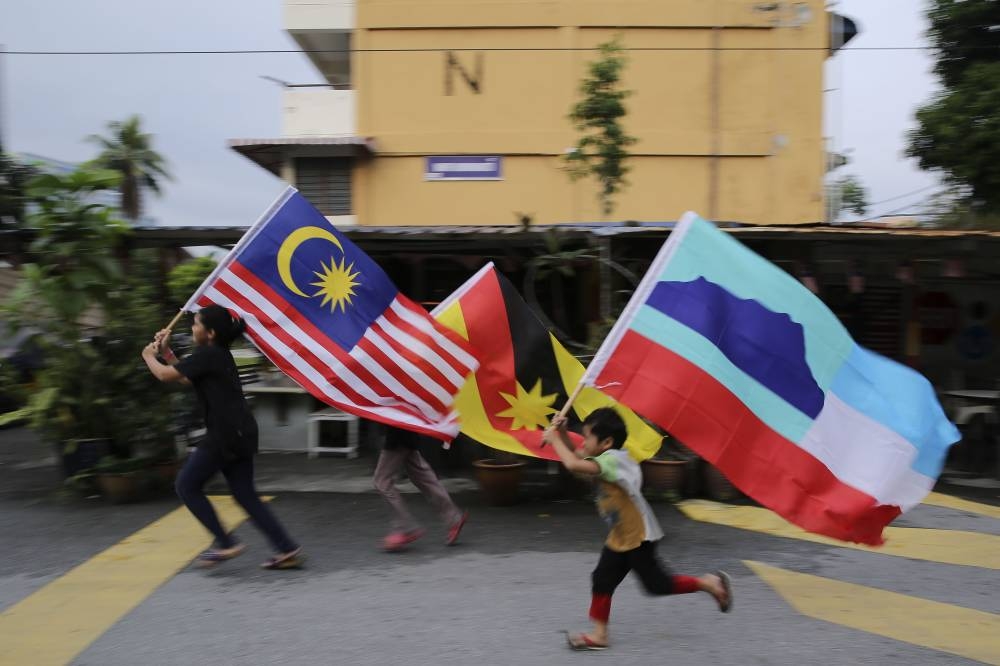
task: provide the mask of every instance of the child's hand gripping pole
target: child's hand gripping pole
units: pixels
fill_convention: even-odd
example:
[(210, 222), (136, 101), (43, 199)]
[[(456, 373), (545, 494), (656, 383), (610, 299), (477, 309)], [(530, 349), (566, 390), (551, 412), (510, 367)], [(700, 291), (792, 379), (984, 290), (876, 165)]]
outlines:
[(556, 423), (566, 417), (573, 404), (585, 386), (581, 381), (575, 388), (573, 392), (569, 397), (559, 413), (555, 416), (550, 424), (543, 433), (540, 447), (544, 448), (547, 444), (547, 436), (555, 429)]

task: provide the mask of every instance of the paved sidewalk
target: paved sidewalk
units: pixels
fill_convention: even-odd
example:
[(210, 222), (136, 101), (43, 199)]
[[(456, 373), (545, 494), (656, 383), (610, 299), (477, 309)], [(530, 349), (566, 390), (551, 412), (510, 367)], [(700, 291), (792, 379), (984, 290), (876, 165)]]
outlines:
[[(363, 447), (361, 455), (356, 460), (327, 454), (311, 460), (305, 453), (267, 452), (259, 454), (255, 460), (258, 486), (261, 491), (270, 493), (287, 492), (362, 493), (375, 492), (371, 481), (378, 455), (369, 448)], [(55, 453), (27, 428), (0, 429), (0, 495), (44, 495), (59, 491), (62, 486), (62, 476)], [(986, 479), (979, 483), (970, 483), (968, 475), (955, 473), (946, 470), (935, 488), (937, 492), (1000, 507), (1000, 483)], [(567, 495), (554, 465), (536, 461), (526, 470), (522, 490), (527, 499), (557, 499)], [(446, 470), (438, 463), (438, 473), (449, 492), (457, 493), (477, 490), (472, 469)], [(222, 479), (216, 479), (208, 487), (210, 491), (224, 490)], [(399, 485), (402, 492), (416, 493), (417, 489), (405, 481)]]

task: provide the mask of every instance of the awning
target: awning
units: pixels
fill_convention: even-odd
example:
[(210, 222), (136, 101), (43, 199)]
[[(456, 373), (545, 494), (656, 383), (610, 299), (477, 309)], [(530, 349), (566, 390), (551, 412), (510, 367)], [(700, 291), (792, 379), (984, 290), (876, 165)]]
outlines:
[(375, 139), (371, 137), (353, 136), (309, 136), (303, 137), (253, 138), (232, 139), (228, 141), (228, 146), (276, 175), (280, 175), (281, 168), (287, 156), (347, 156), (375, 153)]

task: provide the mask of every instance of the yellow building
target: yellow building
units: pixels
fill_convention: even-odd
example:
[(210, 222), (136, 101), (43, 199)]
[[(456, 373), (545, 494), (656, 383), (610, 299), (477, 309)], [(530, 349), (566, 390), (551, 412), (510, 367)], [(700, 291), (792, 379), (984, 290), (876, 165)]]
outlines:
[(597, 45), (618, 35), (628, 51), (623, 87), (631, 92), (623, 125), (639, 141), (630, 149), (628, 187), (617, 198), (612, 220), (671, 221), (690, 208), (716, 220), (761, 224), (811, 224), (824, 220), (823, 63), (830, 54), (832, 21), (821, 0), (770, 2), (752, 0), (285, 0), (285, 27), (328, 81), (329, 87), (288, 87), (284, 92), (284, 136), (274, 139), (236, 139), (232, 147), (295, 185), (338, 225), (516, 225), (521, 214), (538, 224), (602, 221), (595, 180), (569, 181), (562, 158), (579, 137), (567, 117)]

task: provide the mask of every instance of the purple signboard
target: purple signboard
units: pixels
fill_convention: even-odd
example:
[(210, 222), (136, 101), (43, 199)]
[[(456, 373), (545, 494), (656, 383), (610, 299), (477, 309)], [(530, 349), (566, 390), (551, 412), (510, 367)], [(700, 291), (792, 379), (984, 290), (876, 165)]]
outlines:
[(425, 160), (425, 180), (434, 181), (475, 180), (502, 180), (502, 158), (498, 156), (427, 156)]

